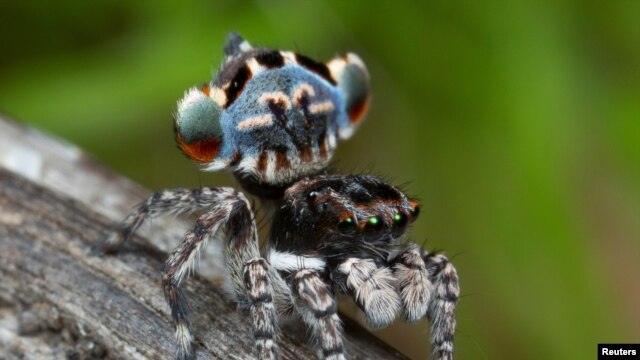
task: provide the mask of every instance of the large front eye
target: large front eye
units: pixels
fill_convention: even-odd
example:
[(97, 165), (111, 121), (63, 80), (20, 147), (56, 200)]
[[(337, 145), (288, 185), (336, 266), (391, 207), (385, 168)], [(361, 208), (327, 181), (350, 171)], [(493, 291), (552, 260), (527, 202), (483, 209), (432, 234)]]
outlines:
[(380, 231), (384, 228), (384, 223), (381, 217), (375, 216), (373, 216), (368, 219), (364, 226), (364, 231), (371, 234), (376, 233)]
[(407, 224), (408, 218), (406, 214), (400, 212), (395, 214), (393, 219), (394, 221), (394, 225), (397, 226), (403, 226)]
[(340, 222), (338, 225), (338, 229), (341, 233), (346, 234), (353, 234), (357, 232), (357, 224), (355, 220), (351, 217), (348, 217)]
[(392, 231), (393, 235), (397, 236), (402, 234), (404, 231), (408, 222), (408, 217), (405, 213), (399, 212), (394, 215), (393, 220)]

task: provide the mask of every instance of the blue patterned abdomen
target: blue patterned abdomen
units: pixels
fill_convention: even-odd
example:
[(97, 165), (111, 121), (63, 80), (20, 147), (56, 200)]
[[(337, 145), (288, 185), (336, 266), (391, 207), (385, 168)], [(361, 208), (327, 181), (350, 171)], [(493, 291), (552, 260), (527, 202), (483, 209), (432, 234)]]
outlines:
[(231, 36), (229, 44), (225, 47), (228, 57), (213, 82), (198, 88), (191, 88), (179, 103), (175, 121), (176, 139), (180, 148), (188, 157), (199, 162), (205, 170), (229, 169), (238, 177), (256, 184), (279, 186), (287, 185), (305, 176), (317, 174), (328, 165), (338, 140), (349, 138), (366, 112), (369, 96), (369, 77), (363, 62), (354, 53), (338, 57), (325, 64), (291, 52), (253, 48), (240, 38)]

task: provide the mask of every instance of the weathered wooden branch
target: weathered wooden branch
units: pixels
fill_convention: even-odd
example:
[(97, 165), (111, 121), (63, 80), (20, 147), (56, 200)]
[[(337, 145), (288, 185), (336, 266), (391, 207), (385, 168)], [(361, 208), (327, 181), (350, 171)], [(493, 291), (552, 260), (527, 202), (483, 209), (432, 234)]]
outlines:
[[(146, 190), (98, 164), (77, 148), (0, 117), (0, 358), (65, 358), (168, 359), (172, 357), (174, 342), (169, 311), (162, 294), (159, 269), (168, 249), (177, 244), (186, 226), (178, 220), (157, 221), (117, 255), (101, 257), (87, 256), (91, 245), (106, 234), (132, 206), (149, 194)], [(185, 286), (191, 309), (198, 359), (227, 358), (254, 358), (253, 337), (248, 314), (236, 311), (215, 280), (221, 275), (220, 261), (213, 255), (210, 260), (204, 264), (205, 274), (188, 280)], [(355, 323), (346, 320), (347, 350), (351, 359), (404, 358), (400, 353), (386, 345)], [(305, 331), (287, 332), (286, 327), (280, 344), (283, 359), (315, 358), (308, 346)], [(153, 234), (153, 241), (146, 239)]]

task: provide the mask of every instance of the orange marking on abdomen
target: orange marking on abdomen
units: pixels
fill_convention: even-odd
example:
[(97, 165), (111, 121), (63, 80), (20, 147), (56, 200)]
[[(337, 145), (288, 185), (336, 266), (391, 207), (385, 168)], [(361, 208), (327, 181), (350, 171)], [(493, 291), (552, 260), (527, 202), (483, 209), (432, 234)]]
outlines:
[(256, 166), (259, 173), (264, 174), (266, 170), (268, 163), (268, 153), (265, 151), (263, 151), (258, 158)]
[(210, 96), (210, 87), (207, 85), (205, 84), (201, 86), (200, 90), (208, 97)]
[(327, 158), (328, 154), (328, 141), (326, 136), (323, 136), (319, 141), (319, 156), (322, 160), (323, 159)]
[(276, 152), (276, 170), (279, 171), (290, 168), (292, 166), (291, 165), (286, 153), (281, 151), (277, 151), (279, 152)]
[(210, 162), (215, 158), (219, 151), (221, 146), (221, 141), (218, 139), (209, 139), (197, 141), (189, 144), (184, 141), (180, 135), (176, 135), (176, 139), (179, 147), (183, 152), (186, 155), (191, 159), (202, 163), (206, 163)]
[(299, 157), (302, 162), (311, 162), (313, 159), (313, 154), (310, 146), (308, 145), (303, 148), (299, 150)]
[(364, 100), (354, 104), (348, 109), (349, 119), (352, 124), (358, 124), (362, 120), (368, 109), (369, 105), (369, 97), (367, 96)]

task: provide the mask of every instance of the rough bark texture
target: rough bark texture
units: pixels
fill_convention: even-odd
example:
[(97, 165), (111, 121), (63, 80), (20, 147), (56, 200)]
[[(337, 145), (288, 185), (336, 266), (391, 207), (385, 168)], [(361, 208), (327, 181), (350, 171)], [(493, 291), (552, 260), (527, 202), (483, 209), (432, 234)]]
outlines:
[[(116, 256), (92, 257), (87, 254), (91, 245), (106, 234), (133, 205), (149, 194), (143, 188), (97, 164), (77, 148), (0, 117), (0, 359), (29, 358), (52, 358), (171, 359), (174, 342), (169, 311), (162, 294), (159, 269), (168, 249), (177, 244), (186, 226), (179, 220), (155, 221), (151, 230), (147, 229)], [(213, 255), (202, 265), (206, 272), (187, 281), (185, 287), (190, 303), (198, 359), (254, 358), (254, 351), (250, 320), (246, 313), (238, 312), (223, 292), (219, 283), (221, 262)], [(346, 321), (348, 357), (356, 359), (405, 358), (352, 321)], [(283, 359), (315, 358), (308, 346), (305, 331), (285, 329), (280, 345)], [(216, 253), (220, 244), (214, 244), (211, 252)], [(153, 241), (146, 240), (153, 233)]]

